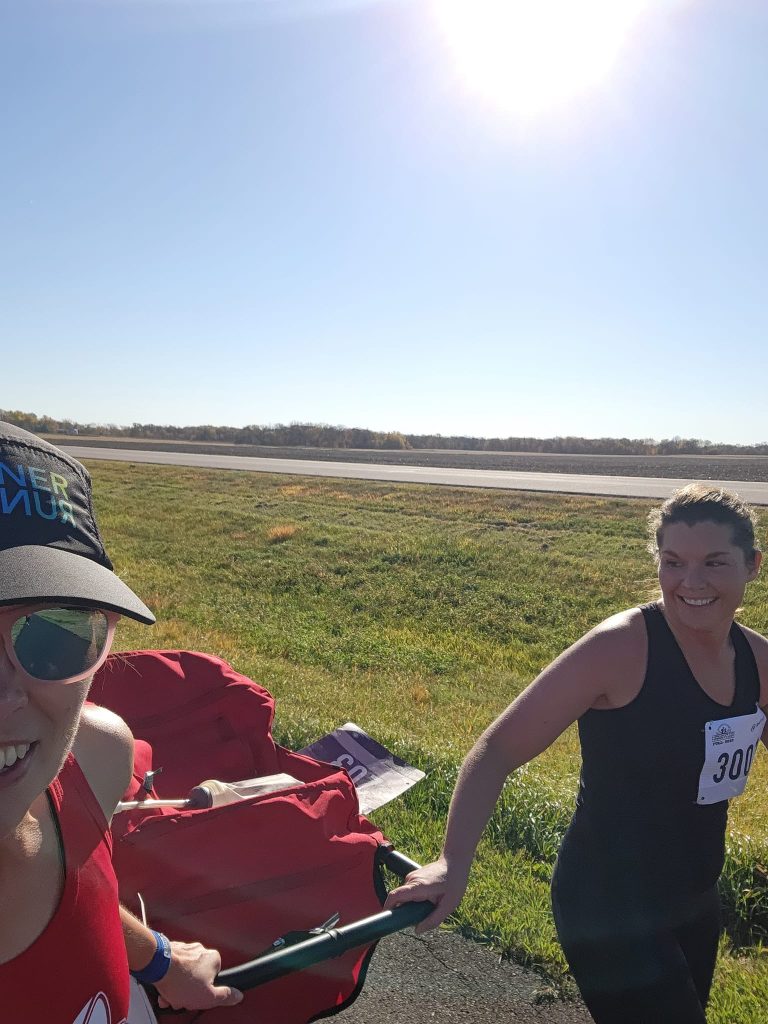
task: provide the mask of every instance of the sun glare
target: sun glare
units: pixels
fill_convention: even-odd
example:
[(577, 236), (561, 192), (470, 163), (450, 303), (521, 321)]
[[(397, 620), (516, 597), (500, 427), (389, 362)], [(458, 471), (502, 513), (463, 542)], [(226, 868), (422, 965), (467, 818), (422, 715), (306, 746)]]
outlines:
[(643, 12), (650, 6), (651, 0), (434, 0), (435, 17), (454, 55), (457, 68), (468, 89), (521, 117), (530, 118), (563, 105), (594, 89), (607, 78), (617, 61), (623, 46)]

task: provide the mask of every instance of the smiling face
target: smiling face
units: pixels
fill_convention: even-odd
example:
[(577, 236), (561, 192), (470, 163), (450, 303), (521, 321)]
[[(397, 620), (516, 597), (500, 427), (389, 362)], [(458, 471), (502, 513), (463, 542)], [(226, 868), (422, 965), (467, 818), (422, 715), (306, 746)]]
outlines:
[(659, 577), (665, 613), (671, 622), (685, 629), (714, 632), (728, 629), (743, 598), (746, 584), (757, 576), (762, 556), (756, 551), (753, 562), (748, 560), (743, 548), (734, 544), (732, 527), (724, 524), (706, 521), (689, 525), (681, 521), (665, 525), (659, 544)]
[(8, 657), (4, 644), (0, 641), (0, 753), (4, 766), (0, 772), (0, 842), (10, 836), (23, 820), (34, 802), (49, 786), (58, 773), (74, 740), (83, 703), (88, 691), (90, 680), (72, 683), (36, 682), (21, 674)]

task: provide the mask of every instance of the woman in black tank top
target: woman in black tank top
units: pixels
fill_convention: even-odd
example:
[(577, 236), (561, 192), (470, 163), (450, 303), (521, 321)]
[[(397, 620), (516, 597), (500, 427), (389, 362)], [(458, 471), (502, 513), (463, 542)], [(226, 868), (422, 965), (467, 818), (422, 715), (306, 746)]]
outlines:
[(413, 873), (388, 899), (387, 906), (428, 898), (438, 905), (418, 930), (437, 926), (461, 901), (477, 842), (508, 774), (547, 748), (573, 721), (578, 721), (582, 765), (575, 811), (558, 856), (552, 885), (555, 922), (571, 971), (597, 1024), (703, 1024), (721, 929), (716, 884), (723, 865), (728, 801), (743, 792), (767, 720), (762, 708), (768, 704), (768, 640), (733, 622), (748, 583), (757, 576), (762, 558), (754, 537), (754, 516), (735, 494), (694, 484), (675, 494), (649, 517), (650, 549), (657, 563), (662, 600), (616, 614), (595, 628), (552, 663), (481, 736), (464, 761), (453, 798), (441, 858)]

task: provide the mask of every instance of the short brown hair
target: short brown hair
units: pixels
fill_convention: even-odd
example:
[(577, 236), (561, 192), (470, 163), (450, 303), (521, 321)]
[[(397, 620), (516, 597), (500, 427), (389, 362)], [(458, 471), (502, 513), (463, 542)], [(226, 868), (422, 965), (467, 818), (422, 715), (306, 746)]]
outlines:
[(755, 539), (756, 517), (753, 511), (736, 493), (704, 483), (693, 483), (678, 490), (659, 507), (652, 510), (648, 515), (649, 551), (658, 561), (660, 545), (664, 528), (674, 523), (681, 522), (691, 526), (705, 521), (731, 526), (733, 543), (743, 551), (747, 565), (754, 562), (759, 547)]

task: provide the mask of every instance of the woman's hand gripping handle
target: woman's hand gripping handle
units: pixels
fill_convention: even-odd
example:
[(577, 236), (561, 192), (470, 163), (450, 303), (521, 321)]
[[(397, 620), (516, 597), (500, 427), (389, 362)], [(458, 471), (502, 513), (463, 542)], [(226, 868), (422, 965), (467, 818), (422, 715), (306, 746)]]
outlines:
[(415, 927), (415, 933), (419, 934), (439, 926), (458, 906), (464, 894), (467, 883), (467, 875), (450, 871), (443, 857), (408, 874), (403, 884), (390, 892), (383, 907), (390, 910), (409, 902), (422, 901), (429, 901), (435, 904), (435, 910)]

